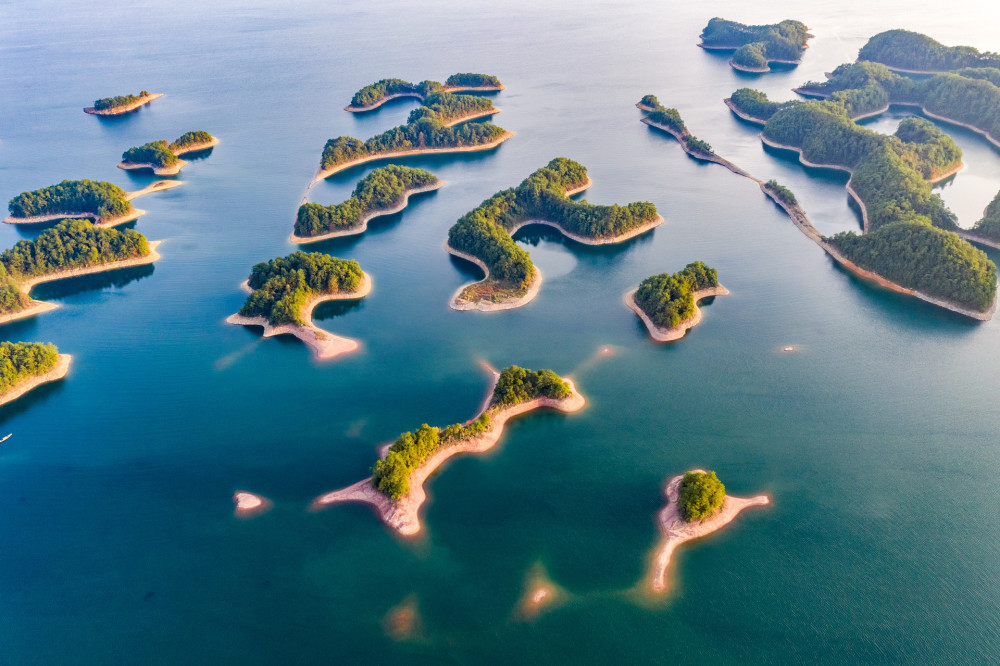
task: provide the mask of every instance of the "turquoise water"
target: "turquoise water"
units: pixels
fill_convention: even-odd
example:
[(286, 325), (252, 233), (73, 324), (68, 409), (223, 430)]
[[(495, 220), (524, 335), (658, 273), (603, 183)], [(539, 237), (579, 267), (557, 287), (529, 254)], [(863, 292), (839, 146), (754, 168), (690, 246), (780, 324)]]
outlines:
[[(632, 3), (336, 4), (33, 2), (0, 5), (0, 200), (67, 178), (107, 179), (133, 190), (157, 178), (114, 168), (127, 147), (201, 128), (222, 139), (211, 155), (184, 168), (183, 187), (141, 198), (137, 230), (164, 243), (156, 265), (41, 287), (35, 295), (59, 301), (60, 309), (1, 329), (4, 339), (51, 341), (76, 358), (68, 378), (1, 409), (0, 486), (0, 663), (154, 663), (634, 661), (975, 663), (1000, 660), (1000, 515), (997, 511), (999, 330), (866, 285), (840, 270), (746, 179), (687, 158), (672, 139), (641, 124), (634, 104), (645, 92), (680, 110), (692, 131), (749, 172), (791, 186), (823, 233), (859, 228), (839, 174), (811, 170), (762, 149), (754, 128), (733, 118), (720, 100), (745, 84), (786, 100), (792, 87), (849, 61), (871, 33), (898, 26), (996, 51), (999, 10), (969, 0), (925, 9), (897, 1), (854, 2), (827, 9), (777, 1), (755, 11), (730, 0), (708, 8)], [(359, 86), (385, 76), (441, 79), (458, 70), (496, 73), (506, 85), (495, 121), (518, 135), (492, 153), (408, 159), (450, 183), (357, 237), (311, 247), (359, 261), (375, 282), (372, 294), (358, 305), (328, 304), (316, 310), (322, 328), (360, 340), (360, 352), (320, 365), (300, 342), (224, 324), (245, 298), (238, 287), (254, 263), (288, 253), (294, 213), (327, 138), (344, 134), (365, 138), (403, 121), (416, 102), (402, 101), (361, 117), (341, 111)], [(653, 200), (667, 222), (651, 233), (613, 248), (582, 247), (536, 227), (519, 233), (545, 277), (539, 296), (523, 309), (490, 315), (451, 311), (448, 297), (478, 273), (441, 249), (455, 219), (556, 156), (572, 157), (590, 168), (592, 203)], [(534, 414), (513, 422), (495, 452), (456, 459), (431, 481), (421, 538), (400, 540), (361, 505), (307, 512), (313, 497), (364, 477), (378, 445), (422, 423), (445, 424), (474, 416), (488, 383), (478, 362), (552, 368), (575, 379), (589, 406), (578, 415)], [(715, 469), (734, 495), (769, 493), (774, 504), (679, 552), (666, 598), (654, 602), (632, 592), (658, 539), (654, 519), (666, 478), (696, 466)], [(677, 270), (696, 258), (711, 264), (732, 293), (706, 306), (704, 322), (677, 344), (653, 345), (620, 296), (649, 274)], [(801, 67), (759, 77), (736, 74), (721, 57), (694, 47), (701, 28), (714, 15), (755, 22), (800, 18), (817, 34)], [(940, 189), (964, 225), (971, 225), (1000, 187), (1000, 153), (970, 133), (948, 129), (965, 151), (967, 169)], [(528, 579), (540, 566), (565, 592), (565, 604), (527, 623), (515, 611)], [(125, 119), (103, 120), (81, 113), (95, 98), (142, 89), (167, 95)], [(423, 628), (412, 641), (394, 642), (382, 626), (387, 611), (414, 598)], [(321, 204), (342, 201), (373, 164), (331, 177), (309, 195)], [(247, 522), (232, 517), (231, 495), (238, 489), (263, 494), (276, 506)], [(3, 226), (0, 248), (37, 233)], [(900, 115), (870, 124), (891, 132)]]

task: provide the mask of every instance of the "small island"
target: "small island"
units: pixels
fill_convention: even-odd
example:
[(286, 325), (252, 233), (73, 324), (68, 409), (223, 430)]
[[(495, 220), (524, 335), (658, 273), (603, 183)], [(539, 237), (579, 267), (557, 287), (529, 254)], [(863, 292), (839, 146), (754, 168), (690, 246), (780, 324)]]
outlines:
[(305, 203), (299, 207), (294, 231), (290, 238), (291, 242), (301, 244), (316, 242), (336, 237), (360, 234), (366, 230), (369, 221), (375, 218), (400, 212), (407, 206), (410, 196), (439, 189), (446, 183), (427, 170), (394, 165), (388, 165), (373, 171), (359, 182), (349, 199), (339, 204), (326, 206), (314, 203)]
[(22, 193), (14, 197), (7, 206), (11, 215), (2, 221), (7, 224), (24, 225), (41, 224), (63, 219), (84, 218), (92, 219), (97, 227), (112, 227), (134, 220), (143, 215), (146, 211), (133, 207), (131, 201), (139, 196), (180, 186), (182, 181), (159, 181), (136, 192), (126, 192), (116, 185), (105, 181), (80, 180), (76, 181), (64, 180), (60, 184)]
[(273, 507), (273, 503), (265, 497), (244, 491), (236, 491), (233, 496), (234, 511), (234, 515), (239, 518), (251, 518), (266, 512)]
[(93, 107), (84, 107), (84, 112), (92, 115), (109, 116), (122, 115), (133, 111), (157, 98), (162, 97), (164, 94), (150, 93), (144, 90), (136, 95), (125, 95), (103, 98), (96, 100)]
[(315, 499), (312, 505), (315, 510), (336, 503), (360, 502), (372, 505), (386, 524), (407, 537), (420, 532), (419, 509), (427, 497), (423, 485), (429, 476), (448, 459), (457, 454), (470, 452), (481, 453), (491, 449), (500, 439), (506, 422), (512, 417), (541, 408), (550, 408), (565, 412), (574, 412), (583, 408), (585, 401), (569, 379), (562, 378), (550, 370), (532, 371), (514, 365), (494, 375), (494, 384), (485, 409), (475, 418), (462, 424), (453, 424), (441, 429), (425, 424), (415, 431), (404, 433), (392, 444), (380, 447), (380, 459), (375, 462), (372, 476), (343, 489), (325, 494)]
[(97, 227), (82, 220), (68, 219), (39, 234), (37, 238), (21, 240), (15, 246), (0, 253), (0, 324), (32, 316), (56, 308), (55, 304), (29, 299), (31, 288), (38, 284), (73, 277), (151, 263), (161, 257), (155, 252), (158, 242), (149, 242), (142, 234), (130, 229), (122, 231)]
[(617, 243), (647, 232), (664, 221), (651, 202), (635, 202), (622, 206), (617, 205), (605, 206), (570, 200), (567, 196), (585, 190), (591, 183), (585, 166), (566, 158), (557, 158), (535, 172), (516, 187), (499, 192), (465, 215), (450, 229), (446, 249), (449, 253), (474, 263), (484, 271), (485, 277), (480, 281), (461, 288), (451, 301), (451, 307), (458, 310), (496, 311), (518, 307), (530, 301), (538, 291), (541, 277), (526, 251), (517, 246), (512, 237), (521, 227), (531, 224), (542, 224), (555, 228), (571, 240), (590, 245)]
[(748, 25), (716, 17), (710, 20), (702, 33), (700, 46), (707, 50), (717, 50), (734, 51), (729, 63), (734, 69), (746, 72), (757, 73), (771, 72), (770, 63), (799, 64), (809, 38), (808, 28), (802, 23), (794, 20), (785, 20), (777, 24), (763, 25)]
[(316, 305), (324, 301), (361, 299), (371, 291), (371, 280), (356, 261), (339, 259), (322, 253), (308, 253), (297, 251), (288, 256), (255, 265), (245, 286), (251, 292), (238, 313), (225, 319), (230, 324), (264, 327), (264, 338), (282, 334), (290, 334), (300, 339), (312, 349), (317, 359), (326, 360), (357, 349), (359, 345), (355, 340), (336, 336), (315, 326), (312, 321), (311, 314)]
[(665, 489), (667, 504), (660, 512), (658, 523), (663, 538), (654, 556), (650, 576), (650, 586), (655, 593), (662, 593), (667, 587), (666, 575), (673, 552), (681, 544), (710, 534), (730, 523), (738, 514), (748, 507), (769, 504), (769, 496), (761, 495), (746, 499), (726, 495), (724, 486), (714, 472), (696, 469), (669, 479)]
[(10, 403), (41, 385), (64, 378), (68, 372), (72, 357), (66, 354), (59, 354), (54, 344), (50, 344), (19, 342), (15, 343), (4, 341), (0, 343), (0, 405)]
[(207, 150), (218, 144), (218, 139), (207, 132), (201, 131), (191, 131), (184, 134), (173, 142), (169, 143), (165, 140), (154, 141), (137, 147), (133, 147), (125, 151), (122, 156), (122, 161), (118, 164), (118, 168), (126, 170), (143, 169), (151, 169), (155, 175), (176, 175), (188, 162), (178, 158), (183, 154)]
[(964, 46), (948, 47), (923, 34), (900, 29), (895, 29), (880, 33), (872, 37), (859, 51), (858, 60), (880, 63), (897, 72), (920, 74), (931, 74), (948, 72), (964, 68), (987, 68), (1000, 69), (1000, 53), (981, 52), (972, 47)]
[(625, 298), (626, 304), (642, 319), (651, 337), (658, 342), (674, 341), (684, 337), (686, 331), (700, 323), (702, 315), (697, 303), (705, 298), (729, 294), (728, 290), (718, 282), (716, 270), (699, 261), (688, 264), (683, 270), (672, 275), (666, 273), (652, 276), (642, 281), (637, 289), (629, 292)]
[(444, 85), (435, 81), (426, 80), (416, 84), (397, 78), (384, 79), (368, 85), (355, 93), (349, 106), (345, 107), (346, 111), (357, 113), (372, 111), (391, 99), (406, 97), (418, 98), (422, 101), (431, 94), (443, 92), (452, 93), (462, 91), (490, 92), (503, 90), (505, 87), (496, 76), (477, 73), (460, 73), (449, 76)]

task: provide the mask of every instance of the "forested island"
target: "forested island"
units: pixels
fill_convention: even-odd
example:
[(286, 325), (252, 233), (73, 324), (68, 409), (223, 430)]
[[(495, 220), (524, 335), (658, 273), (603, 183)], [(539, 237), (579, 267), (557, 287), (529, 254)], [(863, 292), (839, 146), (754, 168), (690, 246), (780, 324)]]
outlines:
[(122, 156), (122, 160), (117, 166), (122, 169), (140, 169), (149, 168), (157, 175), (176, 175), (188, 162), (177, 157), (182, 154), (209, 149), (217, 144), (218, 140), (206, 131), (191, 131), (184, 134), (173, 142), (169, 143), (165, 140), (154, 141), (137, 147), (133, 147), (125, 151)]
[(647, 231), (664, 221), (652, 203), (644, 202), (608, 206), (572, 201), (567, 195), (587, 189), (591, 182), (583, 165), (565, 158), (557, 158), (536, 171), (516, 187), (499, 192), (465, 215), (450, 229), (446, 250), (479, 265), (486, 274), (483, 280), (462, 288), (452, 300), (451, 306), (456, 309), (496, 310), (517, 307), (529, 301), (538, 290), (540, 275), (527, 253), (513, 241), (512, 234), (526, 224), (545, 224), (557, 229), (570, 239), (587, 244), (617, 243)]
[[(840, 262), (858, 274), (891, 288), (977, 319), (990, 319), (996, 303), (996, 267), (985, 254), (957, 236), (955, 217), (931, 189), (931, 182), (947, 176), (961, 168), (961, 152), (950, 138), (925, 119), (911, 118), (902, 122), (894, 136), (887, 136), (861, 127), (850, 119), (861, 108), (851, 100), (886, 89), (878, 85), (857, 89), (836, 90), (827, 100), (770, 104), (764, 94), (753, 91), (736, 91), (729, 101), (746, 114), (768, 116), (761, 137), (768, 146), (796, 151), (805, 165), (839, 169), (852, 173), (847, 188), (861, 209), (865, 235), (843, 232), (827, 239), (810, 227), (799, 226)], [(870, 72), (897, 77), (880, 65), (864, 63), (834, 72), (832, 86), (843, 85), (845, 78)], [(971, 82), (992, 86), (983, 80), (965, 79)]]
[(499, 91), (505, 88), (496, 76), (477, 73), (458, 73), (450, 76), (443, 85), (437, 81), (426, 80), (415, 84), (398, 78), (383, 79), (364, 87), (354, 94), (350, 105), (344, 109), (351, 112), (363, 112), (373, 110), (389, 100), (398, 97), (415, 97), (423, 100), (431, 94), (445, 92), (472, 91)]
[(705, 298), (728, 294), (728, 290), (718, 282), (717, 271), (698, 261), (688, 264), (682, 271), (672, 274), (665, 273), (649, 277), (642, 281), (637, 289), (626, 294), (626, 305), (640, 316), (653, 339), (661, 342), (677, 340), (683, 337), (686, 331), (699, 323), (702, 316), (696, 302)]
[(350, 198), (341, 203), (328, 206), (312, 203), (302, 204), (299, 208), (294, 230), (290, 240), (294, 243), (304, 244), (334, 237), (363, 233), (371, 219), (395, 213), (405, 208), (411, 195), (434, 190), (443, 186), (444, 182), (427, 170), (394, 165), (377, 168), (358, 183)]
[(981, 52), (977, 49), (969, 46), (960, 46), (948, 47), (925, 35), (907, 30), (896, 29), (880, 33), (872, 37), (859, 51), (858, 60), (877, 62), (897, 71), (908, 73), (936, 73), (947, 72), (965, 68), (989, 68), (1000, 69), (1000, 53), (990, 52)]
[(238, 314), (230, 316), (226, 322), (239, 325), (264, 327), (264, 337), (287, 333), (297, 337), (308, 345), (319, 359), (328, 359), (358, 348), (358, 343), (350, 339), (335, 336), (313, 325), (311, 315), (315, 306), (321, 302), (332, 300), (349, 300), (363, 298), (371, 290), (371, 280), (356, 261), (339, 259), (322, 253), (308, 253), (297, 251), (288, 256), (256, 264), (252, 269), (246, 287), (250, 293)]
[(0, 324), (30, 316), (54, 308), (52, 304), (32, 300), (27, 296), (31, 288), (37, 284), (80, 275), (151, 263), (160, 257), (155, 251), (156, 243), (150, 243), (142, 234), (130, 229), (122, 230), (99, 228), (83, 220), (68, 219), (40, 233), (35, 239), (22, 240), (0, 254)]
[(0, 343), (0, 405), (12, 402), (40, 385), (63, 378), (67, 374), (71, 359), (70, 355), (60, 354), (54, 344), (19, 342), (15, 343), (4, 341)]
[(777, 24), (763, 25), (748, 25), (716, 17), (711, 19), (701, 34), (701, 47), (710, 50), (734, 50), (729, 65), (738, 70), (759, 73), (770, 71), (769, 63), (798, 64), (811, 36), (803, 23), (793, 20), (785, 20)]
[(404, 433), (392, 444), (380, 448), (381, 455), (374, 465), (372, 476), (341, 490), (325, 494), (312, 502), (315, 508), (337, 503), (354, 502), (368, 503), (375, 507), (384, 522), (404, 535), (413, 535), (420, 531), (419, 510), (426, 497), (423, 483), (441, 464), (454, 455), (466, 452), (483, 452), (493, 447), (499, 440), (506, 422), (512, 417), (540, 408), (553, 408), (565, 412), (573, 412), (582, 408), (585, 402), (572, 383), (550, 370), (532, 371), (514, 365), (494, 375), (495, 383), (485, 410), (476, 417), (462, 424), (453, 424), (443, 428), (431, 427), (425, 424), (413, 432)]
[(84, 108), (85, 112), (92, 115), (118, 115), (127, 113), (133, 111), (159, 97), (163, 97), (163, 94), (150, 93), (144, 90), (135, 95), (131, 94), (115, 96), (96, 100), (93, 107), (88, 107)]
[(724, 486), (714, 472), (696, 469), (670, 479), (665, 486), (666, 506), (659, 512), (658, 521), (662, 539), (653, 558), (650, 576), (650, 584), (653, 592), (660, 593), (666, 589), (666, 575), (673, 552), (681, 544), (710, 534), (730, 523), (738, 514), (748, 507), (769, 504), (770, 500), (765, 494), (749, 498), (740, 498), (726, 495)]
[(8, 207), (11, 215), (2, 221), (8, 224), (38, 224), (72, 218), (90, 218), (97, 227), (112, 227), (134, 220), (146, 212), (133, 207), (131, 201), (139, 196), (172, 188), (181, 185), (180, 181), (158, 181), (136, 192), (126, 192), (114, 184), (103, 181), (82, 180), (72, 181), (66, 180), (59, 184), (19, 194), (9, 202)]
[(346, 168), (372, 160), (413, 154), (473, 151), (491, 149), (509, 138), (514, 134), (488, 122), (466, 123), (465, 121), (492, 115), (499, 112), (487, 98), (470, 95), (457, 95), (444, 91), (427, 94), (421, 105), (410, 113), (406, 125), (396, 127), (363, 142), (357, 138), (343, 136), (328, 140), (323, 150), (319, 170), (312, 183), (314, 183)]

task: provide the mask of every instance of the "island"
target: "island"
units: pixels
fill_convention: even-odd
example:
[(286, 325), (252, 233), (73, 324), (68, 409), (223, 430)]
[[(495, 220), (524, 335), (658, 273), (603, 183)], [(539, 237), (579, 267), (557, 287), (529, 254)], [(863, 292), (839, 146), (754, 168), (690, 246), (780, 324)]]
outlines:
[(157, 93), (150, 93), (144, 90), (136, 95), (127, 95), (104, 98), (96, 100), (93, 107), (84, 107), (84, 112), (92, 115), (107, 116), (122, 115), (133, 111), (164, 95)]
[(344, 136), (328, 140), (323, 150), (319, 169), (310, 186), (338, 172), (369, 161), (423, 154), (481, 151), (494, 148), (513, 136), (514, 134), (488, 122), (472, 123), (466, 121), (493, 115), (499, 112), (488, 98), (471, 95), (458, 95), (443, 91), (430, 93), (422, 99), (422, 104), (410, 113), (406, 125), (396, 127), (363, 142), (356, 138)]
[(256, 264), (244, 286), (251, 292), (238, 313), (225, 319), (230, 324), (264, 327), (264, 338), (282, 334), (290, 334), (300, 339), (312, 349), (317, 359), (326, 360), (357, 349), (359, 345), (355, 340), (333, 335), (315, 326), (311, 317), (313, 310), (318, 303), (334, 300), (352, 300), (364, 298), (371, 291), (371, 280), (356, 261), (339, 259), (322, 253), (308, 253), (297, 251), (287, 256)]
[(729, 294), (728, 290), (718, 282), (717, 271), (697, 261), (687, 265), (682, 271), (672, 274), (665, 273), (649, 277), (642, 281), (638, 288), (627, 293), (625, 297), (626, 304), (641, 318), (652, 338), (659, 342), (675, 341), (685, 336), (686, 331), (700, 323), (702, 315), (697, 303), (705, 298)]
[(64, 180), (59, 184), (19, 194), (9, 202), (8, 208), (11, 215), (2, 221), (7, 224), (24, 225), (41, 224), (63, 219), (84, 218), (92, 219), (97, 227), (113, 227), (134, 220), (143, 215), (146, 211), (132, 207), (131, 201), (139, 196), (180, 186), (182, 181), (159, 181), (136, 192), (126, 192), (116, 185), (105, 181), (85, 180)]
[(643, 202), (606, 206), (571, 200), (567, 196), (587, 189), (592, 184), (584, 166), (566, 158), (557, 158), (536, 171), (516, 187), (499, 192), (462, 217), (449, 231), (446, 251), (474, 263), (484, 271), (485, 277), (481, 281), (462, 287), (452, 299), (451, 307), (458, 310), (496, 311), (518, 307), (530, 301), (537, 293), (541, 278), (528, 253), (514, 242), (512, 236), (521, 227), (531, 224), (541, 224), (553, 227), (572, 240), (589, 245), (617, 243), (647, 232), (664, 221), (651, 202)]
[(676, 548), (685, 542), (708, 535), (727, 525), (741, 512), (748, 507), (769, 504), (770, 500), (765, 494), (746, 499), (726, 495), (724, 486), (714, 472), (696, 469), (672, 478), (667, 482), (665, 489), (667, 504), (659, 513), (658, 524), (662, 535), (662, 539), (653, 558), (650, 576), (650, 584), (654, 593), (662, 593), (667, 587), (666, 575), (672, 555)]
[(373, 475), (346, 488), (328, 493), (315, 499), (311, 507), (318, 509), (334, 504), (352, 502), (364, 503), (372, 505), (385, 523), (402, 535), (413, 536), (421, 530), (419, 510), (426, 498), (424, 483), (445, 461), (457, 454), (470, 452), (481, 453), (490, 449), (499, 441), (506, 422), (515, 416), (541, 408), (550, 408), (569, 413), (581, 410), (585, 402), (570, 380), (560, 377), (550, 370), (532, 371), (513, 365), (494, 375), (494, 384), (485, 409), (475, 418), (462, 424), (453, 424), (443, 428), (431, 427), (425, 424), (415, 431), (404, 433), (392, 444), (380, 447), (380, 458), (373, 467)]
[[(736, 106), (749, 101), (745, 114), (766, 116), (761, 142), (772, 148), (795, 152), (806, 166), (841, 170), (851, 175), (846, 188), (861, 210), (864, 235), (846, 231), (826, 238), (811, 225), (796, 204), (790, 204), (761, 183), (761, 188), (786, 210), (802, 231), (849, 271), (869, 281), (975, 319), (990, 320), (996, 307), (996, 268), (990, 258), (961, 238), (954, 215), (931, 189), (931, 184), (962, 169), (961, 152), (952, 139), (927, 120), (906, 118), (892, 137), (869, 130), (850, 120), (865, 104), (852, 102), (886, 89), (869, 85), (865, 89), (839, 90), (824, 101), (796, 101), (772, 106), (763, 93), (734, 93), (729, 102)], [(882, 66), (866, 63), (866, 67), (882, 68), (881, 73), (896, 77)], [(830, 79), (841, 83), (846, 74), (843, 70)], [(987, 81), (966, 80), (991, 86)]]
[(59, 354), (55, 345), (50, 344), (19, 342), (15, 343), (4, 341), (0, 343), (0, 405), (10, 403), (41, 385), (64, 378), (68, 372), (72, 356), (65, 354)]
[(785, 20), (777, 24), (763, 25), (748, 25), (716, 17), (711, 19), (701, 34), (701, 42), (699, 46), (707, 50), (734, 51), (729, 63), (734, 69), (746, 72), (763, 73), (770, 71), (770, 63), (799, 64), (804, 50), (808, 48), (807, 41), (812, 37), (803, 23), (795, 20)]
[(244, 491), (236, 491), (233, 496), (234, 511), (234, 515), (239, 518), (251, 518), (266, 512), (273, 507), (273, 503), (265, 497)]
[(159, 242), (149, 242), (142, 234), (130, 229), (122, 230), (100, 228), (79, 219), (68, 219), (40, 233), (35, 239), (22, 240), (0, 254), (0, 324), (32, 316), (56, 308), (55, 304), (29, 299), (30, 290), (37, 284), (88, 274), (152, 263), (161, 257), (155, 250)]
[(361, 234), (367, 229), (368, 222), (377, 217), (394, 214), (407, 207), (410, 196), (439, 189), (446, 183), (427, 170), (394, 165), (388, 165), (374, 170), (359, 182), (349, 199), (336, 205), (325, 206), (314, 203), (303, 203), (298, 210), (294, 231), (290, 238), (292, 243), (305, 244), (342, 236)]
[(496, 76), (477, 73), (460, 73), (449, 76), (444, 85), (435, 81), (426, 80), (416, 84), (397, 78), (384, 79), (368, 85), (355, 93), (349, 106), (345, 107), (346, 111), (360, 113), (374, 110), (389, 100), (402, 97), (413, 97), (424, 101), (427, 96), (435, 93), (446, 92), (450, 93), (462, 91), (490, 92), (503, 90), (505, 87)]
[(201, 131), (189, 131), (170, 144), (165, 140), (154, 141), (137, 147), (133, 147), (125, 151), (122, 156), (122, 161), (118, 164), (118, 168), (126, 170), (141, 169), (151, 169), (155, 175), (176, 175), (188, 162), (177, 158), (183, 154), (207, 150), (218, 144), (218, 139), (207, 132)]
[(901, 29), (895, 29), (880, 33), (872, 37), (859, 51), (858, 60), (880, 63), (895, 71), (904, 73), (925, 74), (932, 74), (952, 71), (964, 68), (987, 68), (1000, 69), (1000, 53), (984, 52), (969, 46), (948, 47), (926, 35)]

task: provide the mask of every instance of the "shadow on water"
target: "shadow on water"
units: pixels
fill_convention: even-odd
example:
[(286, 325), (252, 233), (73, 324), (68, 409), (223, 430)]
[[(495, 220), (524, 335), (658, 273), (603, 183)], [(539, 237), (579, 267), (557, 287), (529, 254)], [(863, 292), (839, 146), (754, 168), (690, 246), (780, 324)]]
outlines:
[(483, 279), (485, 275), (481, 268), (477, 265), (470, 261), (452, 254), (448, 252), (448, 256), (453, 267), (463, 276), (476, 281)]
[(153, 264), (122, 268), (100, 273), (69, 278), (41, 284), (32, 289), (31, 296), (38, 300), (50, 300), (63, 298), (85, 292), (103, 289), (111, 287), (120, 288), (134, 281), (140, 280), (150, 276), (154, 273), (155, 268)]
[(357, 299), (355, 300), (328, 301), (318, 304), (313, 311), (313, 317), (314, 321), (326, 320), (333, 319), (344, 316), (354, 311), (359, 310), (364, 307), (364, 299)]
[(618, 256), (630, 251), (634, 248), (652, 241), (655, 229), (649, 231), (619, 243), (600, 245), (591, 245), (578, 242), (566, 237), (559, 231), (550, 226), (539, 224), (529, 224), (518, 230), (513, 237), (516, 242), (522, 242), (532, 246), (538, 246), (542, 241), (564, 245), (578, 255), (610, 257)]
[(210, 146), (210, 147), (195, 151), (183, 154), (181, 158), (188, 162), (206, 159), (211, 156), (211, 155), (214, 150), (215, 146)]
[[(71, 367), (69, 376), (65, 378), (39, 386), (12, 402), (0, 407), (0, 424), (16, 417), (59, 392), (65, 390), (65, 381), (72, 375), (73, 371)], [(6, 436), (9, 432), (0, 432), (0, 437)]]
[(42, 232), (54, 227), (67, 219), (82, 219), (89, 220), (92, 218), (64, 218), (41, 223), (31, 224), (20, 224), (14, 225), (19, 236), (24, 239), (34, 239)]
[(405, 97), (398, 97), (388, 100), (381, 105), (373, 109), (363, 111), (349, 112), (354, 118), (361, 120), (366, 120), (372, 117), (382, 110), (390, 110), (397, 107), (411, 105), (415, 108), (421, 105), (420, 98), (413, 96), (407, 96)]

